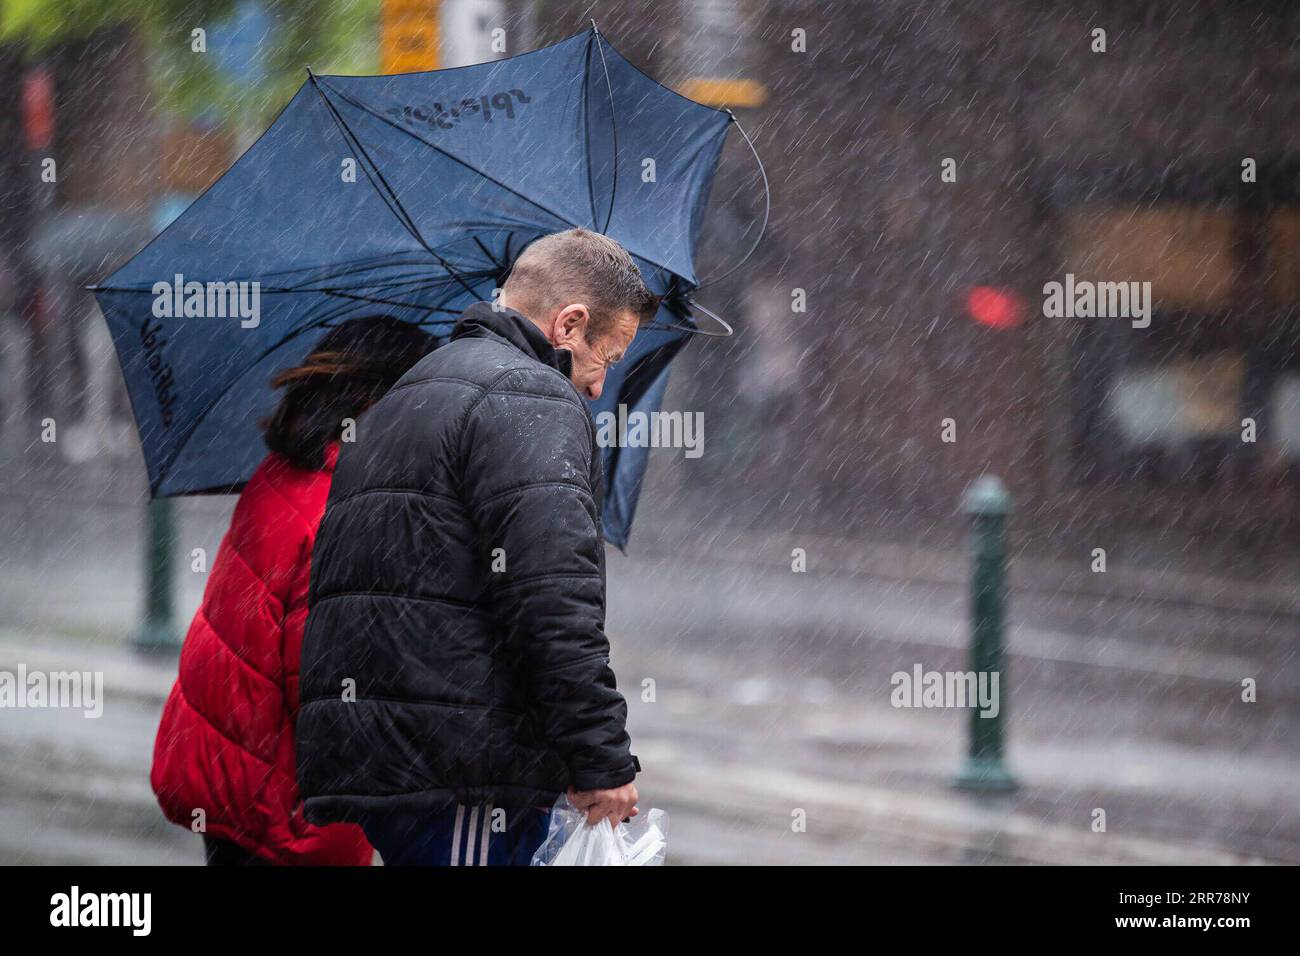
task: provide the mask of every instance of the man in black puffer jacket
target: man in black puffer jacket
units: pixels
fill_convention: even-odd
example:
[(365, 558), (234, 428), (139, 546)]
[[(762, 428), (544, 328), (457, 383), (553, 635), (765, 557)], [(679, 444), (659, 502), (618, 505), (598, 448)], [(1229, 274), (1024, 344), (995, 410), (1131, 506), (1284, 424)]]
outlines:
[(604, 628), (605, 576), (601, 514), (604, 478), (593, 422), (582, 397), (598, 398), (608, 368), (618, 361), (657, 306), (626, 250), (607, 237), (577, 229), (540, 238), (520, 255), (496, 305), (479, 302), (465, 311), (447, 344), (422, 359), (356, 425), (355, 441), (343, 443), (312, 557), (310, 610), (303, 641), (297, 744), (298, 777), (306, 817), (310, 822), (359, 821), (387, 863), (526, 863), (546, 833), (547, 810), (563, 791), (595, 821), (608, 816), (615, 823), (635, 813), (637, 764), (625, 729), (626, 703), (616, 688)]

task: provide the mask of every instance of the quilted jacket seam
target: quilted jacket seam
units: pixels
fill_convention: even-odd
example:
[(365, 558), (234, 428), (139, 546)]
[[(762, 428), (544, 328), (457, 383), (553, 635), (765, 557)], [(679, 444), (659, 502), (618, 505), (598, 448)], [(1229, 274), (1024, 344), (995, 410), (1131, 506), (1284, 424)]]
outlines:
[(265, 481), (264, 484), (267, 489), (288, 506), (291, 513), (295, 515), (302, 524), (301, 530), (310, 536), (313, 524), (296, 503), (279, 488), (275, 482)]
[(480, 610), (478, 603), (471, 600), (461, 599), (444, 596), (426, 595), (398, 592), (372, 590), (368, 591), (352, 590), (344, 590), (315, 595), (314, 602), (317, 606), (323, 601), (343, 597), (374, 597), (401, 600), (409, 600), (449, 605), (465, 609)]
[(535, 488), (552, 487), (570, 488), (578, 492), (588, 499), (594, 502), (594, 497), (588, 488), (575, 481), (547, 480), (543, 481), (525, 482), (496, 492), (478, 502), (480, 506), (485, 506), (499, 498)]
[(248, 755), (259, 763), (278, 771), (287, 776), (284, 771), (280, 769), (274, 760), (268, 760), (250, 748), (245, 744), (238, 741), (214, 723), (210, 717), (194, 704), (185, 688), (183, 679), (178, 679), (177, 684), (182, 699), (187, 707), (207, 726), (220, 737), (240, 752)]
[(533, 672), (534, 676), (542, 676), (547, 675), (571, 668), (584, 665), (596, 660), (607, 660), (607, 653), (603, 651), (586, 655), (577, 659), (560, 663), (547, 668), (539, 669)]
[(533, 584), (540, 581), (564, 579), (601, 579), (598, 570), (590, 572), (546, 572), (521, 578), (497, 587), (498, 592), (510, 590), (528, 584)]
[(221, 646), (229, 652), (233, 658), (251, 672), (274, 687), (280, 686), (276, 679), (260, 670), (242, 656), (235, 648), (222, 634), (214, 622), (209, 619), (201, 606), (198, 612), (202, 617), (205, 624)]
[(391, 494), (414, 495), (448, 501), (454, 503), (460, 503), (458, 499), (452, 495), (418, 489), (390, 486), (386, 487), (365, 488), (350, 492), (334, 500), (330, 506), (335, 508), (355, 498), (373, 494)]

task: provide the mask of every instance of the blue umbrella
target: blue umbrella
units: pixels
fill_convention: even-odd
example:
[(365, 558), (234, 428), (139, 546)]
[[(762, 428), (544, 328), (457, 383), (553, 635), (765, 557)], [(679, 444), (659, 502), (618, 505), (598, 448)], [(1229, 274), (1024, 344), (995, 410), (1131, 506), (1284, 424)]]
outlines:
[[(491, 296), (524, 246), (542, 235), (580, 225), (613, 236), (632, 254), (653, 292), (665, 297), (654, 326), (641, 332), (593, 410), (658, 411), (670, 361), (692, 330), (696, 239), (731, 115), (690, 101), (644, 75), (594, 28), (549, 47), (498, 61), (442, 71), (367, 77), (311, 75), (265, 133), (226, 173), (135, 257), (93, 289), (110, 328), (138, 426), (153, 496), (238, 492), (265, 453), (257, 423), (277, 401), (268, 383), (273, 370), (299, 362), (334, 323), (359, 315), (383, 311), (445, 337), (465, 306)], [(609, 541), (625, 546), (648, 450), (606, 448), (607, 498), (603, 517)]]

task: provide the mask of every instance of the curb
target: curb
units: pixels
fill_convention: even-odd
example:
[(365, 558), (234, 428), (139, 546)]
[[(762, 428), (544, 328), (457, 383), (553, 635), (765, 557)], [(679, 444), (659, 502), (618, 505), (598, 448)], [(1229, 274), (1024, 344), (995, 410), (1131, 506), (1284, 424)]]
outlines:
[(905, 791), (885, 787), (812, 777), (772, 768), (746, 767), (734, 764), (695, 764), (678, 759), (666, 766), (656, 762), (655, 781), (670, 793), (677, 808), (708, 814), (725, 805), (731, 819), (742, 818), (788, 836), (792, 807), (806, 811), (810, 833), (855, 834), (911, 847), (918, 855), (975, 855), (989, 858), (970, 861), (1050, 865), (1180, 865), (1184, 866), (1263, 865), (1281, 862), (1216, 846), (1198, 846), (1172, 842), (1143, 834), (1095, 834), (1087, 828), (1044, 822), (995, 798), (981, 798), (917, 790)]
[[(893, 581), (909, 581), (966, 588), (970, 581), (970, 562), (964, 552), (782, 532), (769, 534), (732, 530), (703, 533), (699, 526), (668, 522), (657, 526), (654, 533), (640, 538), (637, 545), (643, 554), (655, 556), (669, 554), (739, 564), (756, 564), (788, 567), (792, 548), (803, 548), (808, 555), (809, 567), (832, 565), (835, 571)], [(1078, 565), (1030, 555), (1012, 556), (1009, 561), (1009, 582), (1012, 590), (1058, 595), (1178, 604), (1197, 608), (1272, 616), (1300, 618), (1300, 589), (1239, 579), (1112, 566), (1107, 574), (1091, 574), (1085, 562)]]
[(104, 688), (106, 695), (123, 696), (161, 705), (166, 699), (176, 678), (176, 659), (170, 656), (153, 658), (133, 651), (52, 639), (47, 643), (36, 643), (32, 636), (8, 631), (0, 631), (0, 670), (12, 671), (22, 664), (30, 672), (57, 672), (78, 671), (104, 674)]

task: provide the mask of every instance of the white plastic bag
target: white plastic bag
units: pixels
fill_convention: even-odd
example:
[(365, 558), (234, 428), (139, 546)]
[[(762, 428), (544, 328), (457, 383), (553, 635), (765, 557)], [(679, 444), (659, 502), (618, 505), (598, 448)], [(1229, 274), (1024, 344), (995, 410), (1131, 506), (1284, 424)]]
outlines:
[(563, 794), (553, 808), (547, 837), (532, 859), (532, 866), (655, 866), (663, 864), (666, 856), (667, 813), (659, 809), (651, 809), (614, 828), (607, 817), (594, 825), (586, 823), (586, 813), (573, 807)]

